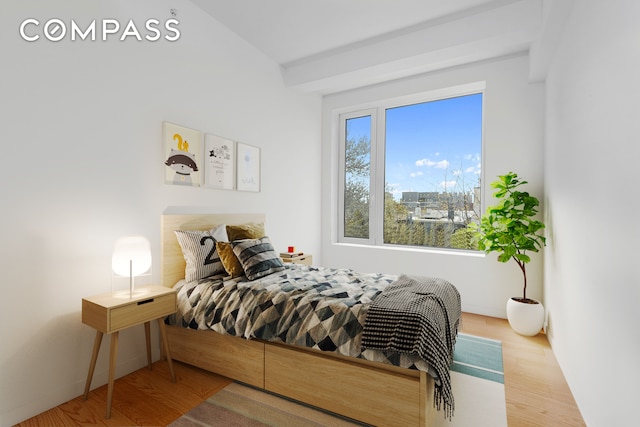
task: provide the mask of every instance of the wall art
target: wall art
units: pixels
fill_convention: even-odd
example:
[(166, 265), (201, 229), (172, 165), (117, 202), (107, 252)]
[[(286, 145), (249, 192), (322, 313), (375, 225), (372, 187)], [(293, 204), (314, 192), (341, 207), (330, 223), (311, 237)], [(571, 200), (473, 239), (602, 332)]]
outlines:
[(230, 190), (234, 189), (235, 173), (235, 145), (234, 141), (211, 134), (205, 134), (204, 166), (205, 187)]
[(237, 173), (237, 189), (240, 191), (247, 191), (260, 192), (260, 148), (238, 142), (237, 145), (236, 165)]
[(190, 186), (201, 186), (201, 132), (163, 121), (164, 158), (163, 160), (165, 165), (164, 182), (167, 184)]

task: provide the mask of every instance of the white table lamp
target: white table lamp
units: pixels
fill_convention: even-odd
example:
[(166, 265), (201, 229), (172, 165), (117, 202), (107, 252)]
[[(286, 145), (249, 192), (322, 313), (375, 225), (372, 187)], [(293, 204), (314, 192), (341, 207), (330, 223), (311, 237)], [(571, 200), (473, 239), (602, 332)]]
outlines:
[(120, 276), (129, 277), (130, 281), (129, 285), (130, 295), (130, 299), (133, 295), (134, 283), (134, 277), (146, 273), (150, 269), (152, 260), (149, 241), (143, 236), (126, 236), (120, 238), (115, 242), (112, 257), (112, 268), (113, 272)]

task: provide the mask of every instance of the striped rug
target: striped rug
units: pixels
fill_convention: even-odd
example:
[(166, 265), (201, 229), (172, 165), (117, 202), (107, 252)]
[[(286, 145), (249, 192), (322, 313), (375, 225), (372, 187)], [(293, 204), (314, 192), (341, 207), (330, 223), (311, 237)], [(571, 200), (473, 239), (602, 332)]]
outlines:
[[(506, 427), (506, 408), (504, 390), (504, 375), (502, 369), (502, 351), (500, 342), (458, 333), (451, 372), (452, 387), (455, 399), (455, 413), (451, 421), (436, 415), (436, 425), (451, 427)], [(277, 396), (236, 383), (232, 383), (180, 418), (169, 426), (174, 427), (201, 426), (249, 427), (270, 426), (294, 427), (343, 426), (360, 426), (364, 425)]]
[(504, 387), (504, 376), (502, 358), (502, 342), (459, 333), (454, 351), (454, 361), (451, 367), (452, 390), (455, 400), (455, 410), (454, 417), (450, 421), (436, 416), (437, 426), (458, 427), (507, 427), (505, 392)]
[(278, 426), (287, 427), (307, 427), (333, 426), (338, 427), (363, 426), (354, 422), (275, 395), (236, 383), (232, 383), (170, 425), (170, 427), (205, 426), (246, 427)]
[(497, 382), (504, 384), (504, 377), (502, 355), (502, 345), (500, 341), (477, 337), (470, 335), (459, 333), (456, 339), (456, 345), (454, 351), (454, 360), (450, 370), (457, 372)]

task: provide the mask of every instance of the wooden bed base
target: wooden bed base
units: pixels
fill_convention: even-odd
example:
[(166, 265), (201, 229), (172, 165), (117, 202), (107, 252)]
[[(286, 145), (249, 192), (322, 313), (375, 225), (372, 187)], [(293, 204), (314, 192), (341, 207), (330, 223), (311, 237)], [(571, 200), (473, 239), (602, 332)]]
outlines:
[[(423, 371), (405, 369), (386, 364), (357, 359), (300, 347), (240, 338), (210, 331), (194, 330), (168, 325), (167, 330), (172, 358), (250, 385), (366, 423), (378, 426), (432, 426), (436, 411), (433, 405), (434, 380)], [(204, 215), (162, 215), (162, 259), (163, 285), (171, 287), (184, 276), (184, 260), (173, 231), (179, 229), (205, 229), (220, 224), (240, 224), (250, 222), (264, 222), (264, 214), (208, 214)]]

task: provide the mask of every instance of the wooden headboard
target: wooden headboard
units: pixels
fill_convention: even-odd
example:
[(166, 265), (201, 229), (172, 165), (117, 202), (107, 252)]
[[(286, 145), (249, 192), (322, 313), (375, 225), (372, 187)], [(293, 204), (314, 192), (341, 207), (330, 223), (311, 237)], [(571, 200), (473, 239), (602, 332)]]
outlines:
[(185, 262), (180, 245), (177, 240), (174, 230), (207, 230), (218, 224), (237, 225), (254, 222), (259, 223), (264, 223), (265, 218), (265, 214), (166, 214), (161, 216), (161, 272), (162, 276), (161, 281), (162, 285), (168, 287), (173, 287), (175, 283), (184, 278), (185, 268)]

